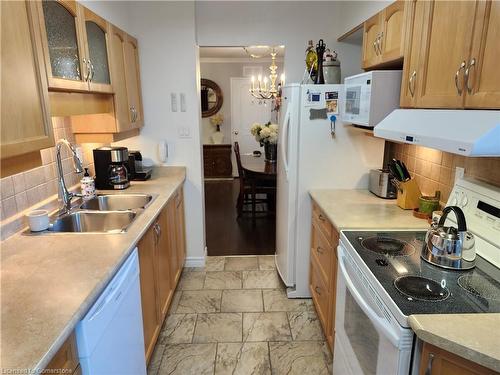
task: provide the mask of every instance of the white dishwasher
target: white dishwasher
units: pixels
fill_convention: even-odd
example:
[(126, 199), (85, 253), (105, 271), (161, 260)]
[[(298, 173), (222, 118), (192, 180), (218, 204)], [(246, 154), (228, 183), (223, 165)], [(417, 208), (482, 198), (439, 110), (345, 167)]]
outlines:
[(76, 331), (77, 344), (81, 367), (83, 375), (146, 375), (146, 370), (140, 290), (138, 253), (136, 247), (83, 319), (77, 324)]

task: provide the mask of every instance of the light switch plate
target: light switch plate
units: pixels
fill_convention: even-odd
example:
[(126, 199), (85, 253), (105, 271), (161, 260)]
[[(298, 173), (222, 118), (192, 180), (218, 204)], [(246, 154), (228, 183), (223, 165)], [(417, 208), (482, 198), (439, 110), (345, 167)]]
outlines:
[(184, 93), (180, 93), (180, 108), (181, 112), (186, 112), (186, 98)]
[(178, 111), (177, 100), (177, 94), (175, 93), (171, 93), (171, 110), (172, 112), (176, 112)]

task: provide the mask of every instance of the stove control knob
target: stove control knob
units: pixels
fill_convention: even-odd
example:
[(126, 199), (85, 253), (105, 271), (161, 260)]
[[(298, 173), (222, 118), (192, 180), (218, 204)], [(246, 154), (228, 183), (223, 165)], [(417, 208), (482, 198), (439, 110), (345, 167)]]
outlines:
[(467, 206), (468, 202), (468, 198), (466, 194), (462, 194), (461, 202), (460, 202), (462, 207), (463, 207)]

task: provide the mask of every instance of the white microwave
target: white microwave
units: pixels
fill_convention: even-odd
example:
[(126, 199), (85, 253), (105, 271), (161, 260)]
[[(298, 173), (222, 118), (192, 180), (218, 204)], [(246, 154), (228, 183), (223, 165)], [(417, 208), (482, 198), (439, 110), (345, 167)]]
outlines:
[(342, 109), (342, 121), (364, 127), (373, 128), (390, 113), (395, 109), (399, 108), (402, 74), (402, 70), (392, 70), (380, 71), (367, 72), (345, 78), (344, 82), (345, 94), (345, 98), (344, 105)]

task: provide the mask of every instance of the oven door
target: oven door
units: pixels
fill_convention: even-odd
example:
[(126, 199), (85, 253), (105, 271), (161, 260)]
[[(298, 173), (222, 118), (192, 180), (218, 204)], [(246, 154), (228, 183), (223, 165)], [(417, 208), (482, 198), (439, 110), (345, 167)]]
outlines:
[(413, 334), (410, 329), (403, 329), (383, 306), (381, 301), (375, 294), (374, 290), (369, 286), (366, 278), (343, 248), (338, 246), (339, 268), (337, 283), (337, 291), (335, 325), (334, 374), (351, 375), (375, 375), (408, 374), (410, 365), (412, 340)]
[(370, 99), (371, 91), (371, 86), (366, 84), (345, 84), (345, 99), (342, 116), (343, 116), (342, 120), (345, 122), (350, 122), (354, 124), (365, 126), (369, 126)]

